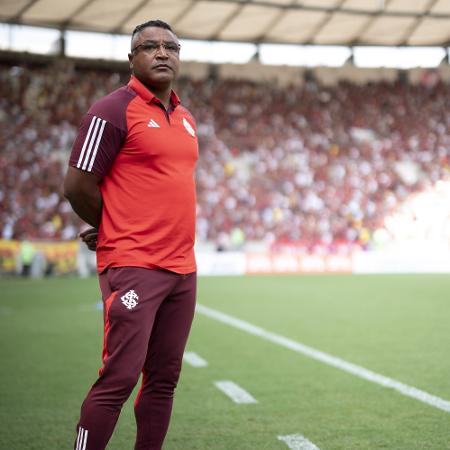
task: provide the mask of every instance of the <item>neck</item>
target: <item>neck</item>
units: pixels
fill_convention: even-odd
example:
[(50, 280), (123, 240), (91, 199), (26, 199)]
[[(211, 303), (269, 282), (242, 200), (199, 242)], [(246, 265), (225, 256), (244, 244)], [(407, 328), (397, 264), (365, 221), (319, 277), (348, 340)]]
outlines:
[(172, 92), (171, 85), (166, 86), (162, 87), (153, 86), (145, 85), (153, 94), (153, 95), (159, 99), (166, 109), (168, 108), (170, 104), (171, 92)]

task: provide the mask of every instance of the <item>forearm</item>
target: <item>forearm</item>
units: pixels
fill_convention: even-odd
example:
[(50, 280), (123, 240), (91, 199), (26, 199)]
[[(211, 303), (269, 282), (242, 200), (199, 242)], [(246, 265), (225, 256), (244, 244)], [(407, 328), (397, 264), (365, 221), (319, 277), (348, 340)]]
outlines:
[(102, 199), (99, 188), (93, 192), (86, 193), (75, 195), (65, 195), (71, 205), (75, 213), (84, 221), (93, 227), (98, 229), (100, 222), (101, 218), (102, 204)]
[(64, 183), (64, 195), (71, 205), (75, 213), (83, 220), (94, 228), (98, 228), (101, 219), (102, 201), (101, 191), (99, 186), (101, 179), (93, 174), (87, 173), (69, 166)]

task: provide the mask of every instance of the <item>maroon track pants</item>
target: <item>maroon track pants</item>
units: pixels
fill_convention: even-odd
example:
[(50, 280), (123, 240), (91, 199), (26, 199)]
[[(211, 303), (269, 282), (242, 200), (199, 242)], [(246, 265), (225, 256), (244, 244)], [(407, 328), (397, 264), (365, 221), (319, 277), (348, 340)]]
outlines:
[(161, 450), (168, 427), (171, 414), (174, 393), (179, 377), (183, 354), (194, 314), (196, 290), (196, 273), (182, 275), (167, 271), (132, 267), (111, 268), (99, 277), (104, 306), (104, 336), (103, 363), (99, 376), (83, 403), (74, 450), (104, 450), (110, 438), (122, 407), (134, 388), (142, 371), (142, 386), (134, 404), (137, 427), (135, 450)]

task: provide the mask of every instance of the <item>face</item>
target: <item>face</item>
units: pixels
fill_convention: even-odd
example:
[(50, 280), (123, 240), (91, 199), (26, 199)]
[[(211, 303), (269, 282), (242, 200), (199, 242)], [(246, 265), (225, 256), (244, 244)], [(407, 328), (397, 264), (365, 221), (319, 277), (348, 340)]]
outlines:
[(132, 50), (128, 56), (132, 73), (145, 85), (158, 89), (170, 88), (177, 75), (179, 68), (179, 43), (177, 37), (170, 31), (166, 29), (157, 27), (147, 27), (135, 35), (132, 41)]

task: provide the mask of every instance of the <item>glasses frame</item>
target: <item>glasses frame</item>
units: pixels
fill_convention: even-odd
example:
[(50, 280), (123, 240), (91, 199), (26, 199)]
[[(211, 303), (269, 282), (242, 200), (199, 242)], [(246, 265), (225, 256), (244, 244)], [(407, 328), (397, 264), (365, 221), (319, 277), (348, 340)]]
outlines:
[[(149, 51), (149, 53), (156, 53), (156, 52), (161, 50), (161, 48), (164, 48), (164, 51), (168, 54), (172, 54), (179, 55), (181, 49), (181, 45), (179, 43), (173, 42), (164, 42), (156, 43), (156, 41), (144, 41), (144, 42), (134, 47), (131, 51), (132, 54), (136, 54), (139, 50), (139, 49), (144, 47), (149, 44), (151, 44), (156, 45), (154, 49)], [(172, 49), (168, 49), (167, 46), (169, 44), (173, 44), (177, 46), (177, 50)]]

